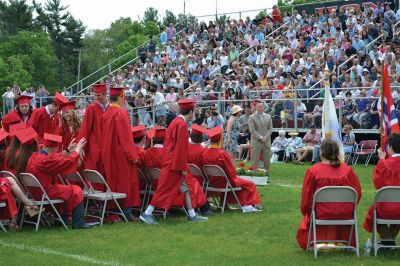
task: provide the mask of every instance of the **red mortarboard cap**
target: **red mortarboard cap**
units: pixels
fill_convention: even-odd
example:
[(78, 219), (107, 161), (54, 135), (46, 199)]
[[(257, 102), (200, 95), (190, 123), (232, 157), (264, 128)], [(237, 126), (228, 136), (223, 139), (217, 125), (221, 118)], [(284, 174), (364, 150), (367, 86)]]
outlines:
[(190, 131), (194, 134), (202, 135), (207, 132), (207, 129), (204, 127), (200, 126), (197, 124), (193, 124), (191, 127), (192, 131)]
[(4, 116), (2, 121), (3, 127), (6, 131), (10, 131), (9, 130), (10, 125), (18, 123), (22, 122), (21, 121), (21, 119), (19, 115), (16, 111), (13, 111), (11, 112), (5, 116)]
[(194, 100), (182, 99), (184, 100), (179, 100), (178, 103), (181, 110), (189, 110), (194, 109), (195, 103), (195, 101)]
[(35, 141), (38, 136), (36, 132), (32, 127), (29, 126), (24, 129), (22, 129), (16, 132), (16, 136), (23, 146), (24, 145), (30, 145)]
[(12, 137), (16, 136), (16, 133), (20, 130), (27, 128), (27, 124), (22, 122), (21, 123), (13, 124), (9, 126), (9, 129), (10, 137)]
[(54, 104), (57, 106), (59, 106), (63, 104), (68, 103), (68, 99), (60, 94), (60, 93), (57, 92), (54, 97), (53, 100)]
[(123, 94), (124, 90), (123, 88), (111, 88), (110, 91), (110, 96), (121, 96)]
[(43, 139), (45, 140), (44, 142), (44, 146), (47, 147), (57, 147), (62, 141), (62, 136), (58, 135), (48, 134), (49, 133), (44, 133)]
[(95, 93), (106, 93), (107, 89), (106, 84), (95, 84), (93, 88)]
[(133, 138), (138, 138), (144, 136), (146, 134), (145, 131), (145, 127), (144, 125), (140, 125), (140, 126), (131, 127), (131, 130)]
[(18, 106), (19, 105), (22, 104), (30, 104), (30, 100), (34, 97), (23, 95), (19, 97), (17, 101)]
[(4, 130), (0, 130), (0, 143), (3, 143), (5, 139), (9, 136), (9, 133)]
[(75, 106), (76, 102), (74, 101), (70, 101), (72, 102), (68, 102), (61, 105), (61, 110), (64, 112), (70, 110), (74, 110), (75, 108)]
[(224, 132), (223, 128), (219, 127), (215, 127), (213, 128), (208, 131), (208, 135), (209, 137), (212, 141), (216, 141), (220, 139), (221, 138), (221, 134)]
[(160, 127), (153, 127), (151, 130), (150, 134), (149, 132), (149, 137), (152, 138), (160, 139), (164, 139), (166, 134), (166, 128)]

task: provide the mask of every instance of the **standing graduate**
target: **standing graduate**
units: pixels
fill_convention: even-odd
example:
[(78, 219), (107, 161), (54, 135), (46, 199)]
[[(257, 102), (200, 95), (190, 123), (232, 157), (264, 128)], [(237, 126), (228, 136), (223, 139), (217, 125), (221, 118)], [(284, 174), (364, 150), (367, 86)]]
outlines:
[(39, 147), (41, 147), (44, 142), (43, 137), (44, 133), (53, 134), (57, 134), (60, 123), (60, 116), (59, 111), (61, 105), (68, 102), (68, 99), (57, 92), (53, 99), (53, 103), (43, 107), (34, 110), (31, 117), (28, 122), (37, 133), (39, 138), (38, 139)]
[(77, 140), (79, 140), (84, 137), (88, 142), (85, 148), (85, 168), (97, 171), (103, 175), (105, 174), (104, 170), (103, 161), (101, 157), (101, 139), (103, 130), (102, 129), (102, 116), (109, 106), (109, 103), (107, 99), (107, 89), (106, 84), (95, 84), (94, 86), (95, 102), (87, 106), (84, 117), (82, 122), (81, 127)]
[[(387, 154), (380, 149), (378, 149), (378, 153), (379, 161), (373, 172), (373, 181), (374, 185), (377, 190), (383, 187), (390, 186), (400, 186), (400, 134), (394, 133), (387, 138), (387, 153), (391, 156), (385, 160)], [(377, 203), (377, 218), (384, 219), (400, 219), (400, 203), (389, 203)], [(400, 225), (377, 225), (377, 231), (382, 239), (386, 239), (380, 244), (385, 245), (396, 245), (395, 241), (400, 229)], [(364, 229), (371, 233), (373, 229), (372, 222), (373, 224), (373, 205), (371, 205), (369, 209), (364, 224)]]
[[(86, 139), (82, 139), (77, 143), (71, 143), (69, 148), (72, 153), (56, 153), (59, 146), (62, 140), (61, 136), (44, 133), (43, 138), (43, 147), (39, 152), (36, 141), (37, 133), (30, 127), (17, 132), (17, 137), (21, 143), (21, 150), (19, 156), (17, 170), (18, 174), (27, 172), (35, 176), (43, 187), (50, 199), (61, 199), (65, 201), (64, 209), (59, 211), (64, 220), (68, 219), (68, 214), (72, 212), (72, 229), (89, 228), (85, 224), (84, 206), (82, 189), (78, 186), (74, 185), (63, 185), (57, 183), (57, 175), (62, 174), (69, 174), (77, 172), (78, 168), (81, 163), (80, 157), (83, 148), (86, 143)], [(35, 199), (39, 200), (42, 197), (40, 192), (32, 189), (31, 191)]]
[(81, 120), (79, 116), (74, 109), (75, 109), (75, 101), (71, 101), (71, 102), (66, 103), (61, 106), (62, 117), (61, 121), (61, 125), (59, 128), (58, 135), (62, 135), (62, 144), (60, 147), (60, 151), (67, 149), (72, 140), (77, 138), (80, 130), (81, 124)]
[[(297, 240), (302, 249), (306, 249), (310, 223), (313, 200), (315, 192), (319, 189), (326, 186), (349, 186), (355, 189), (358, 195), (358, 203), (361, 197), (361, 187), (357, 176), (354, 172), (352, 168), (344, 163), (340, 162), (339, 155), (339, 145), (334, 141), (326, 139), (321, 143), (320, 152), (321, 162), (316, 164), (307, 170), (303, 183), (301, 206), (301, 212), (303, 216), (297, 232)], [(318, 219), (349, 219), (353, 217), (354, 203), (349, 203), (324, 202), (318, 204), (315, 208)], [(351, 227), (342, 225), (334, 226), (323, 226), (319, 225), (317, 229), (318, 240), (331, 239), (348, 239), (350, 233)], [(353, 231), (352, 241), (351, 245), (355, 247), (355, 236)], [(313, 240), (311, 235), (311, 242)]]
[(123, 88), (110, 88), (110, 105), (103, 115), (102, 120), (103, 133), (101, 139), (101, 148), (102, 146), (101, 156), (102, 157), (107, 181), (112, 192), (126, 193), (126, 198), (120, 200), (120, 204), (128, 220), (134, 219), (131, 212), (132, 207), (141, 205), (139, 186), (136, 164), (138, 160), (138, 156), (135, 149), (131, 133), (131, 128), (129, 116), (127, 112), (123, 107), (125, 104)]
[(10, 125), (22, 122), (27, 124), (33, 112), (33, 108), (30, 104), (32, 97), (23, 95), (23, 96), (19, 97), (17, 101), (17, 105), (15, 109), (14, 109), (3, 117), (2, 122), (3, 127), (8, 133), (9, 131), (9, 127)]
[[(203, 165), (216, 165), (222, 168), (225, 172), (232, 186), (242, 188), (241, 190), (236, 192), (243, 212), (247, 213), (260, 211), (262, 203), (254, 183), (250, 181), (241, 178), (237, 176), (236, 169), (228, 152), (222, 149), (223, 145), (223, 139), (222, 134), (224, 130), (220, 127), (216, 127), (208, 131), (211, 144), (210, 148), (203, 153)], [(211, 176), (209, 178), (214, 187), (224, 188), (226, 185), (226, 181), (223, 181), (219, 178), (215, 178)], [(237, 204), (233, 195), (234, 194), (228, 193), (227, 200), (227, 204)]]
[(179, 193), (185, 193), (185, 201), (189, 215), (188, 220), (194, 222), (203, 222), (208, 220), (208, 218), (197, 215), (192, 206), (191, 193), (188, 186), (187, 175), (190, 173), (187, 161), (188, 145), (188, 139), (189, 139), (187, 123), (193, 120), (194, 116), (194, 110), (195, 102), (192, 100), (181, 100), (178, 102), (180, 109), (180, 115), (173, 120), (169, 126), (168, 129), (163, 147), (163, 152), (162, 161), (163, 163), (157, 189), (152, 199), (151, 203), (148, 207), (145, 212), (140, 215), (140, 219), (147, 224), (156, 224), (153, 214), (154, 208), (158, 208), (168, 210), (173, 204), (176, 197)]

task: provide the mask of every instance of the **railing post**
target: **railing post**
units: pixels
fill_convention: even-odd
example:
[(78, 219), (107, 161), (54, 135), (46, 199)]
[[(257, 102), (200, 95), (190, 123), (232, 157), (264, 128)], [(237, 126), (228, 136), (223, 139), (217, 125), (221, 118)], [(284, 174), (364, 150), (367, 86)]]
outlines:
[(297, 102), (298, 100), (297, 95), (297, 91), (295, 88), (294, 93), (295, 91), (294, 98), (294, 125), (296, 132), (298, 129), (298, 117)]
[(4, 96), (3, 98), (2, 96), (3, 100), (3, 115), (2, 115), (3, 117), (6, 113), (6, 104), (7, 104)]
[(153, 103), (152, 108), (153, 118), (152, 116), (153, 123), (153, 127), (156, 123), (156, 114), (155, 107), (156, 107), (154, 103)]
[(111, 66), (111, 64), (108, 64), (109, 71), (109, 75), (112, 71)]
[(39, 97), (39, 108), (43, 106), (43, 97)]
[(342, 127), (342, 98), (339, 97), (338, 100), (339, 108), (338, 106), (339, 112), (338, 114), (339, 118), (339, 126)]
[(239, 12), (239, 19), (242, 19), (242, 12)]

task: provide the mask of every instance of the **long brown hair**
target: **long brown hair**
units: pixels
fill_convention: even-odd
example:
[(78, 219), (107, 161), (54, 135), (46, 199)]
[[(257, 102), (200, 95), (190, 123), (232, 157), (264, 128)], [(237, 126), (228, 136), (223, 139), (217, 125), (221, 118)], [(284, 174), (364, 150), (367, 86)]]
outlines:
[(29, 159), (33, 153), (38, 151), (38, 145), (36, 141), (29, 145), (21, 145), (20, 152), (20, 153), (17, 159), (17, 166), (16, 168), (18, 176), (21, 173), (26, 172), (27, 163)]
[[(81, 127), (81, 119), (75, 110), (71, 110), (72, 112), (72, 120), (74, 129), (78, 129), (76, 130), (79, 131)], [(63, 115), (62, 117), (61, 124), (64, 125), (68, 126), (68, 124)], [(63, 132), (64, 134), (67, 132)]]
[(338, 144), (334, 141), (329, 139), (326, 139), (322, 141), (320, 149), (322, 157), (329, 161), (331, 166), (336, 168), (340, 166), (339, 149), (339, 148)]
[(10, 145), (9, 152), (6, 154), (7, 158), (6, 157), (7, 167), (10, 169), (16, 169), (16, 153), (20, 147), (20, 142), (17, 137), (13, 137)]

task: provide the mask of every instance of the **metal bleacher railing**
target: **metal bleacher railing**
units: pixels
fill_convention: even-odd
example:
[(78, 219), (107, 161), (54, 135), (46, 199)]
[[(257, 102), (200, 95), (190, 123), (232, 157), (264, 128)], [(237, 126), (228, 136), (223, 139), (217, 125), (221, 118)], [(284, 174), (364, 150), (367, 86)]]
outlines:
[[(282, 91), (283, 93), (290, 92), (293, 94), (293, 98), (267, 99), (260, 99), (267, 104), (267, 110), (265, 111), (273, 116), (274, 126), (274, 131), (278, 131), (282, 129), (286, 130), (290, 130), (294, 129), (300, 132), (305, 132), (307, 128), (304, 122), (303, 117), (304, 113), (300, 114), (297, 109), (298, 107), (297, 103), (300, 101), (304, 103), (313, 103), (322, 102), (325, 98), (299, 98), (297, 94), (301, 91), (307, 91), (310, 89), (301, 89), (297, 90), (290, 90)], [(212, 106), (217, 108), (218, 113), (224, 117), (227, 116), (228, 105), (236, 104), (243, 105), (249, 105), (252, 100), (262, 93), (269, 93), (276, 92), (276, 90), (262, 89), (258, 90), (253, 90), (249, 91), (249, 99), (243, 100), (227, 100), (222, 92), (202, 92), (201, 95), (202, 100), (197, 102), (197, 108), (208, 109)], [(130, 115), (132, 125), (138, 125), (138, 115), (140, 111), (147, 112), (150, 116), (151, 120), (150, 124), (154, 126), (156, 119), (156, 114), (157, 108), (153, 103), (144, 107), (131, 107), (128, 103), (126, 106), (127, 110)], [(274, 103), (281, 102), (287, 102), (289, 101), (293, 102), (293, 109), (291, 112), (291, 116), (285, 125), (280, 124), (282, 118), (278, 115), (273, 113), (271, 109)], [(73, 96), (69, 98), (76, 101), (80, 107), (77, 112), (83, 117), (85, 106), (94, 101), (94, 96)], [(342, 98), (335, 98), (335, 102), (337, 106), (337, 114), (340, 125), (343, 125), (343, 108), (338, 108), (343, 106), (346, 99)], [(354, 133), (373, 134), (379, 134), (379, 130), (376, 128), (355, 128)], [(52, 97), (43, 97), (37, 99), (38, 108), (46, 103), (51, 101)], [(353, 102), (357, 99), (366, 99), (370, 100), (370, 104), (375, 100), (379, 99), (379, 97), (352, 97)], [(200, 96), (193, 92), (185, 93), (186, 98), (197, 98)], [(214, 95), (215, 100), (209, 100), (206, 96), (211, 94)], [(373, 87), (362, 88), (352, 88), (350, 89), (368, 90)], [(400, 86), (392, 86), (392, 90), (399, 90)], [(321, 128), (321, 121), (317, 119), (317, 127)], [(331, 91), (336, 90), (340, 90), (340, 88), (331, 88)], [(129, 96), (127, 96), (127, 101), (129, 101)], [(165, 107), (169, 104), (166, 102)]]

